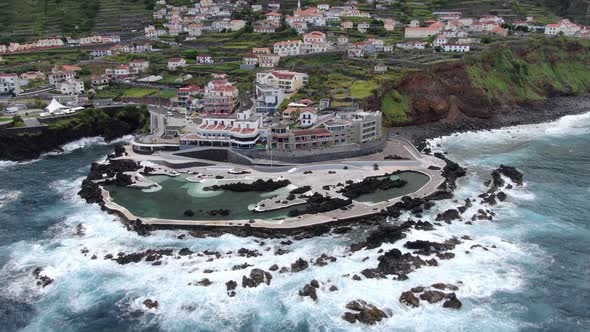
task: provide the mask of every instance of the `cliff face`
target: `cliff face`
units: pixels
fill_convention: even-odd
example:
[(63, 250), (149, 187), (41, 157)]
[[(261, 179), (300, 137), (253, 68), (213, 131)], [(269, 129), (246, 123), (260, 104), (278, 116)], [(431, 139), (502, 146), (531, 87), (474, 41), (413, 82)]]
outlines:
[(0, 131), (0, 160), (24, 161), (39, 158), (41, 154), (57, 150), (63, 145), (69, 142), (86, 137), (102, 136), (108, 141), (134, 132), (143, 128), (145, 124), (149, 119), (149, 113), (145, 107), (137, 107), (132, 106), (118, 109), (101, 110), (93, 109), (85, 110), (74, 117), (49, 124), (46, 131), (36, 134), (16, 134), (9, 131)]
[[(489, 119), (516, 110), (518, 106), (540, 101), (556, 96), (580, 95), (589, 92), (590, 84), (590, 42), (555, 39), (547, 40), (543, 39), (492, 47), (481, 55), (468, 56), (463, 60), (437, 65), (426, 70), (407, 73), (397, 85), (383, 86), (377, 94), (366, 101), (369, 107), (380, 106), (390, 124), (395, 126), (421, 124), (446, 120), (451, 122), (466, 117), (470, 118)], [(390, 96), (397, 96), (390, 101)]]

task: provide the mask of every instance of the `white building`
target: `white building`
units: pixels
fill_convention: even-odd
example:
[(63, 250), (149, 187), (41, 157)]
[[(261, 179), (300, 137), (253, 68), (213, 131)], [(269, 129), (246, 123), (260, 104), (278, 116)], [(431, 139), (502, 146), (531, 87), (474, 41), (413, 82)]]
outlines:
[(582, 30), (582, 27), (566, 19), (560, 21), (560, 23), (556, 24), (550, 24), (546, 25), (545, 30), (545, 35), (555, 35), (562, 34), (565, 36), (573, 36), (578, 32)]
[(129, 67), (131, 72), (136, 73), (145, 72), (149, 67), (149, 61), (142, 59), (137, 59), (129, 62)]
[(457, 52), (461, 53), (470, 52), (470, 45), (458, 44), (447, 44), (443, 46), (443, 51), (446, 52)]
[(115, 77), (126, 77), (130, 75), (130, 66), (126, 64), (121, 64), (116, 67), (115, 68), (113, 73)]
[(172, 58), (168, 60), (167, 66), (168, 70), (174, 71), (180, 68), (186, 67), (187, 64), (185, 59), (181, 58)]
[(302, 40), (289, 40), (287, 41), (283, 41), (277, 42), (273, 44), (273, 52), (278, 55), (282, 57), (287, 56), (293, 56), (301, 54), (301, 48)]
[(70, 95), (74, 95), (83, 94), (85, 89), (84, 90), (84, 85), (83, 81), (76, 79), (69, 79), (69, 80), (59, 83), (59, 89), (61, 94)]
[(446, 36), (444, 35), (439, 35), (434, 39), (433, 44), (435, 47), (439, 47), (444, 45), (448, 43), (449, 42)]
[(10, 73), (4, 74), (0, 73), (0, 94), (13, 94), (18, 95), (22, 92), (20, 82), (18, 75), (14, 73)]
[(273, 70), (275, 71), (257, 73), (256, 82), (259, 84), (271, 86), (276, 88), (280, 88), (284, 90), (288, 94), (293, 93), (305, 85), (308, 81), (308, 75), (305, 73), (294, 72), (283, 70)]
[(317, 53), (321, 53), (326, 52), (330, 49), (330, 44), (327, 42), (325, 33), (318, 31), (313, 31), (308, 33), (303, 36), (303, 44), (301, 44), (301, 54)]
[(317, 116), (317, 111), (315, 108), (311, 107), (306, 107), (300, 112), (299, 119), (301, 127), (309, 127), (315, 125), (317, 122), (318, 114)]
[(201, 24), (193, 23), (188, 26), (188, 32), (189, 36), (197, 37), (202, 35), (202, 26)]
[(55, 86), (59, 83), (66, 80), (72, 79), (75, 77), (75, 73), (72, 71), (61, 71), (57, 70), (59, 71), (51, 72), (48, 76), (49, 84)]

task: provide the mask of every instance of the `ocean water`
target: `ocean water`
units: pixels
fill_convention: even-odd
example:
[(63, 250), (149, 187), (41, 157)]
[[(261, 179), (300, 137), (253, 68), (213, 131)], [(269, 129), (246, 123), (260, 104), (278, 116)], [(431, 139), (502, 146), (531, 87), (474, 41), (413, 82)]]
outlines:
[[(329, 235), (298, 241), (289, 246), (280, 245), (280, 240), (265, 240), (263, 247), (253, 239), (225, 235), (218, 238), (177, 238), (183, 231), (159, 231), (146, 238), (127, 231), (116, 218), (103, 212), (95, 205), (86, 205), (76, 194), (91, 162), (104, 159), (113, 148), (100, 139), (78, 141), (66, 146), (64, 153), (49, 155), (29, 163), (0, 162), (0, 330), (53, 331), (112, 331), (135, 330), (198, 331), (331, 331), (367, 330), (384, 331), (509, 331), (524, 330), (587, 331), (590, 326), (590, 207), (587, 200), (590, 195), (590, 114), (566, 117), (549, 124), (516, 127), (492, 132), (468, 133), (432, 140), (432, 146), (468, 168), (468, 176), (459, 182), (456, 199), (472, 198), (486, 189), (483, 184), (493, 169), (502, 164), (517, 166), (525, 175), (525, 185), (508, 192), (509, 200), (493, 208), (496, 214), (495, 221), (445, 224), (431, 232), (413, 231), (405, 239), (442, 241), (453, 236), (467, 235), (472, 238), (455, 247), (455, 259), (441, 261), (439, 266), (418, 268), (406, 281), (370, 280), (353, 281), (349, 276), (377, 265), (378, 249), (349, 253), (348, 248), (363, 231), (357, 230), (344, 235)], [(234, 280), (241, 284), (241, 279), (250, 269), (233, 271), (231, 266), (245, 262), (266, 270), (272, 265), (287, 266), (299, 258), (312, 259), (323, 253), (337, 257), (338, 261), (323, 267), (312, 266), (299, 273), (274, 273), (271, 284), (248, 289), (238, 287), (236, 297), (226, 296), (225, 281)], [(411, 309), (398, 303), (400, 293), (412, 287), (440, 282), (453, 283), (463, 282), (457, 294), (464, 306), (459, 310), (444, 309), (440, 304), (422, 304), (418, 309)], [(162, 265), (156, 267), (144, 262), (121, 265), (102, 258), (107, 254), (128, 253), (153, 248), (184, 248), (195, 251), (216, 250), (224, 254), (219, 260), (207, 261), (207, 257), (164, 257)], [(391, 312), (393, 316), (374, 326), (352, 325), (341, 319), (345, 304), (354, 299), (363, 299)], [(313, 278), (323, 284), (318, 291), (318, 302), (298, 296), (298, 291)], [(37, 267), (56, 281), (44, 288), (37, 285), (31, 271)], [(259, 249), (261, 256), (249, 258), (224, 253), (242, 248)], [(436, 213), (459, 204), (449, 200), (440, 202), (424, 219), (433, 220)], [(187, 285), (204, 277), (214, 282), (210, 287)], [(159, 301), (159, 309), (148, 309), (141, 303), (148, 298)], [(383, 244), (382, 249), (403, 248), (404, 239), (393, 244)], [(289, 253), (279, 256), (272, 254), (278, 248), (289, 249)], [(487, 251), (470, 247), (476, 244), (494, 248)], [(84, 234), (76, 236), (76, 227), (83, 223)], [(476, 203), (465, 215), (470, 215), (482, 206)], [(326, 290), (332, 285), (339, 287), (335, 293)]]

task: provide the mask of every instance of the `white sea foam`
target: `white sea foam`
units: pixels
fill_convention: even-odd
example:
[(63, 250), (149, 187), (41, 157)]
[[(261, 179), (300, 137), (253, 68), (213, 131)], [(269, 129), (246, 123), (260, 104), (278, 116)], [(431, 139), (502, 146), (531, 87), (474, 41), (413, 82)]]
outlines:
[(12, 191), (4, 190), (0, 189), (0, 207), (8, 203), (16, 201), (22, 193), (23, 192), (17, 191)]
[(103, 137), (90, 137), (88, 138), (84, 138), (74, 141), (73, 141), (62, 146), (63, 153), (67, 153), (71, 152), (88, 147), (89, 146), (98, 144), (102, 145), (106, 144), (106, 143)]
[(446, 146), (450, 144), (454, 146), (467, 148), (470, 146), (485, 146), (493, 153), (497, 147), (493, 145), (499, 145), (508, 142), (512, 145), (518, 146), (519, 142), (524, 144), (533, 139), (544, 136), (557, 136), (580, 135), (586, 134), (590, 132), (590, 112), (584, 114), (565, 116), (555, 121), (546, 123), (514, 126), (486, 131), (473, 131), (435, 138), (428, 141), (429, 146), (435, 151), (439, 151), (443, 150), (437, 145)]
[[(74, 197), (82, 179), (71, 181), (57, 181), (50, 185), (75, 207), (50, 239), (43, 241), (22, 241), (4, 248), (10, 255), (10, 260), (0, 271), (0, 278), (10, 281), (5, 289), (0, 289), (8, 297), (37, 304), (43, 308), (28, 329), (43, 329), (55, 317), (62, 317), (64, 312), (83, 313), (105, 299), (115, 299), (121, 316), (136, 320), (139, 328), (156, 326), (164, 330), (295, 330), (305, 324), (311, 330), (413, 330), (417, 331), (496, 330), (516, 330), (521, 327), (509, 312), (525, 310), (518, 306), (497, 310), (505, 304), (495, 303), (494, 296), (497, 292), (518, 292), (524, 285), (520, 262), (543, 263), (541, 250), (521, 240), (529, 225), (524, 223), (518, 208), (519, 200), (536, 198), (525, 186), (507, 191), (509, 200), (493, 208), (497, 215), (494, 222), (476, 221), (472, 225), (456, 222), (450, 225), (444, 224), (433, 231), (411, 231), (404, 240), (381, 246), (385, 250), (397, 248), (404, 252), (403, 244), (407, 241), (420, 239), (440, 242), (455, 236), (467, 235), (473, 240), (465, 240), (453, 250), (455, 259), (441, 261), (438, 267), (422, 267), (409, 275), (409, 280), (369, 279), (354, 281), (351, 277), (364, 269), (377, 267), (378, 249), (349, 253), (350, 244), (359, 240), (354, 230), (348, 234), (324, 236), (296, 241), (291, 246), (281, 246), (278, 239), (264, 239), (265, 245), (261, 246), (252, 238), (243, 238), (227, 235), (216, 238), (176, 238), (183, 231), (159, 231), (146, 238), (128, 231), (116, 218), (100, 210), (98, 206), (84, 204)], [(422, 304), (420, 308), (410, 309), (398, 303), (399, 295), (410, 288), (440, 282), (457, 284), (458, 280), (464, 283), (456, 293), (464, 307), (457, 311), (445, 309), (439, 304)], [(337, 261), (324, 267), (312, 266), (299, 273), (274, 273), (270, 286), (263, 285), (250, 289), (241, 287), (242, 276), (247, 275), (251, 269), (231, 270), (234, 265), (245, 263), (267, 270), (271, 265), (288, 266), (301, 257), (307, 260), (317, 257), (323, 253), (337, 257)], [(464, 213), (466, 219), (482, 208), (487, 209), (476, 196), (487, 189), (482, 182), (489, 177), (489, 167), (483, 166), (480, 173), (474, 162), (467, 178), (460, 180), (454, 199), (437, 202), (436, 207), (425, 213), (422, 219), (433, 222), (437, 213), (461, 205), (453, 200), (473, 199), (473, 206)], [(123, 265), (102, 258), (107, 254), (128, 253), (153, 248), (182, 248), (187, 247), (194, 251), (213, 250), (224, 254), (221, 258), (209, 262), (207, 257), (163, 257), (161, 266), (153, 266), (146, 262)], [(346, 311), (344, 305), (354, 299), (362, 299), (391, 311), (395, 315), (375, 326), (351, 325), (339, 317)], [(315, 278), (323, 285), (318, 289), (319, 302), (298, 296), (298, 290)], [(54, 283), (43, 289), (36, 285), (30, 273), (37, 266), (45, 267), (43, 273), (55, 279)], [(258, 250), (263, 256), (248, 258), (235, 255), (241, 247)], [(227, 297), (225, 283), (230, 280), (238, 282), (236, 297)], [(158, 310), (149, 310), (142, 303), (148, 298), (159, 302)], [(207, 288), (188, 284), (207, 278), (214, 283)], [(74, 236), (76, 224), (84, 223), (84, 236)], [(274, 251), (281, 247), (292, 252), (275, 257)], [(327, 290), (332, 284), (340, 289), (334, 293)], [(477, 244), (491, 248), (487, 250), (472, 246)], [(89, 251), (85, 256), (80, 252), (84, 247)], [(442, 139), (443, 149), (449, 144)], [(204, 273), (209, 268), (214, 273)]]

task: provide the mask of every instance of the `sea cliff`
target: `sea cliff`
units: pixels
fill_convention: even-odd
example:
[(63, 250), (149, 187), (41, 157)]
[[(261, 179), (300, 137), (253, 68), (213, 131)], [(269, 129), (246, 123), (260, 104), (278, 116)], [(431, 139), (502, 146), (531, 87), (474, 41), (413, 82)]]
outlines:
[(133, 133), (144, 128), (149, 119), (149, 115), (146, 107), (126, 106), (121, 108), (105, 109), (87, 109), (70, 118), (48, 123), (47, 129), (41, 132), (33, 133), (16, 133), (9, 130), (0, 131), (0, 160), (24, 161), (39, 158), (42, 154), (58, 150), (62, 145), (75, 140), (88, 137), (102, 136), (108, 141)]

